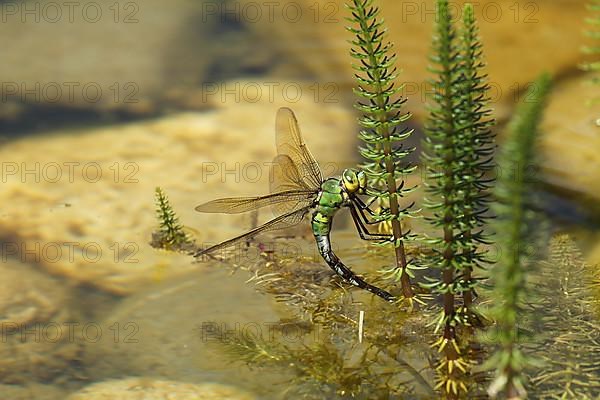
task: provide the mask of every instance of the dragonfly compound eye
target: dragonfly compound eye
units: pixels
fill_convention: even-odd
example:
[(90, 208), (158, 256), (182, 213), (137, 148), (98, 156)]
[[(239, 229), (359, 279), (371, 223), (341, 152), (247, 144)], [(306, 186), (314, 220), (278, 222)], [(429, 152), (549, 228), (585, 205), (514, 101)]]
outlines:
[(350, 169), (345, 169), (342, 175), (342, 180), (345, 188), (349, 193), (353, 193), (357, 191), (359, 188), (359, 181), (357, 175), (355, 171)]
[(367, 185), (367, 177), (365, 172), (363, 171), (359, 171), (357, 175), (359, 186), (360, 189), (366, 189)]

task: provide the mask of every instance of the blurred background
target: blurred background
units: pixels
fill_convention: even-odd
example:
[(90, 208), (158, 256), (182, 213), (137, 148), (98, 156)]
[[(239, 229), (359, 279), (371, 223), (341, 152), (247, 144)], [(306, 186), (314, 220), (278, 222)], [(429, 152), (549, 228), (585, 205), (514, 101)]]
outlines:
[[(52, 321), (104, 321), (104, 338), (125, 327), (107, 328), (124, 315), (130, 316), (158, 292), (148, 293), (148, 285), (161, 285), (166, 278), (197, 272), (201, 267), (184, 256), (160, 253), (147, 244), (156, 225), (153, 196), (155, 186), (163, 187), (184, 224), (195, 230), (196, 240), (213, 243), (235, 234), (250, 223), (243, 217), (202, 216), (192, 210), (198, 203), (218, 197), (267, 193), (268, 164), (274, 155), (274, 119), (277, 108), (288, 105), (296, 112), (307, 143), (328, 175), (359, 162), (353, 77), (345, 19), (347, 11), (342, 0), (292, 0), (288, 1), (214, 0), (0, 1), (0, 123), (2, 179), (0, 187), (0, 236), (2, 240), (2, 279), (0, 283), (0, 315), (23, 326)], [(539, 157), (547, 212), (563, 228), (576, 234), (590, 262), (600, 261), (597, 227), (600, 220), (600, 111), (597, 88), (578, 66), (588, 60), (580, 48), (590, 44), (585, 19), (592, 16), (583, 0), (481, 0), (475, 3), (500, 144), (505, 124), (530, 83), (540, 72), (550, 71), (555, 83), (542, 128)], [(125, 374), (115, 364), (139, 376), (152, 375), (184, 379), (198, 364), (175, 366), (173, 352), (150, 362), (143, 357), (169, 339), (178, 357), (190, 351), (176, 339), (159, 336), (166, 323), (153, 322), (154, 341), (130, 353), (122, 348), (117, 351), (67, 340), (59, 346), (46, 340), (24, 349), (15, 330), (2, 331), (5, 342), (0, 349), (0, 387), (15, 398), (58, 398), (88, 383)], [(431, 92), (428, 56), (435, 13), (432, 1), (380, 0), (381, 9), (398, 56), (399, 77), (417, 135), (413, 139), (417, 146), (426, 114), (427, 95)], [(181, 296), (151, 307), (176, 314), (182, 305), (198, 309), (212, 308), (211, 296), (193, 296), (184, 284)], [(232, 320), (249, 311), (262, 315), (260, 306), (249, 305)], [(178, 313), (171, 323), (193, 318)], [(464, 1), (453, 2), (458, 18)], [(221, 277), (203, 276), (203, 286)], [(77, 380), (67, 366), (82, 373)]]

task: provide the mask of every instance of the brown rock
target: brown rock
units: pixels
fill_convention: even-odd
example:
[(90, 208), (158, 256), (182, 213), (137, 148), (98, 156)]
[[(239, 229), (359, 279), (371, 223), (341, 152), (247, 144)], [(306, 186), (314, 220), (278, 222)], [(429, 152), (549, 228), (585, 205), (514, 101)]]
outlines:
[(600, 155), (598, 151), (600, 147), (600, 103), (589, 104), (598, 94), (598, 86), (593, 85), (587, 80), (587, 76), (583, 75), (556, 85), (553, 89), (541, 128), (541, 164), (544, 179), (552, 185), (570, 194), (572, 198), (580, 200), (588, 199), (590, 203), (597, 203), (600, 199), (600, 188), (598, 184), (600, 177)]

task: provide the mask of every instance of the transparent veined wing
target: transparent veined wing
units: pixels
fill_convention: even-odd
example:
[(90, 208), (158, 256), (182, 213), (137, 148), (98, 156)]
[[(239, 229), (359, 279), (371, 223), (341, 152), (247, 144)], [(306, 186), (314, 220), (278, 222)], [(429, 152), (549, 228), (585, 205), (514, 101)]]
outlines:
[(318, 192), (314, 190), (283, 190), (268, 195), (253, 197), (223, 198), (207, 202), (196, 207), (195, 211), (206, 213), (220, 213), (233, 214), (249, 212), (269, 205), (274, 206), (285, 204), (292, 205), (294, 209), (302, 207), (312, 203)]
[(271, 204), (271, 208), (276, 216), (311, 204), (317, 196), (319, 188), (308, 187), (306, 183), (302, 178), (294, 163), (288, 155), (278, 155), (274, 160), (271, 167), (270, 176), (270, 192), (273, 193), (285, 192), (312, 193), (312, 197), (308, 199), (304, 199), (299, 196), (289, 201), (282, 201)]
[(236, 237), (202, 250), (197, 251), (194, 255), (194, 257), (199, 257), (206, 254), (213, 253), (219, 250), (234, 246), (253, 237), (266, 232), (289, 228), (301, 222), (310, 209), (307, 205), (306, 207), (281, 215), (254, 229), (248, 232)]
[[(277, 113), (276, 120), (276, 144), (278, 156), (286, 156), (290, 159), (285, 161), (294, 165), (299, 178), (297, 189), (302, 189), (311, 188), (318, 189), (323, 181), (322, 173), (316, 161), (308, 149), (303, 140), (297, 120), (292, 110), (288, 108), (280, 108)], [(287, 175), (296, 173), (290, 172)]]
[(316, 188), (309, 186), (303, 179), (296, 165), (288, 155), (280, 154), (275, 157), (272, 163), (270, 171), (270, 192), (275, 193), (293, 190), (316, 190)]

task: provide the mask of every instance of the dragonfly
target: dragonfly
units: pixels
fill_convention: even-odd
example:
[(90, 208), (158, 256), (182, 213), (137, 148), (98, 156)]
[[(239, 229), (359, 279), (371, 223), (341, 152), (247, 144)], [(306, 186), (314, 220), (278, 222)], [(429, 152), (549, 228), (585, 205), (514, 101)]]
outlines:
[(270, 176), (270, 194), (264, 196), (228, 198), (217, 199), (197, 206), (195, 210), (202, 213), (216, 213), (235, 214), (248, 212), (269, 206), (273, 209), (277, 217), (243, 234), (194, 253), (194, 257), (200, 257), (244, 242), (262, 233), (289, 228), (300, 223), (309, 215), (312, 231), (320, 254), (329, 267), (347, 282), (357, 287), (368, 291), (392, 303), (396, 299), (388, 292), (368, 283), (344, 264), (332, 250), (330, 235), (334, 217), (338, 211), (345, 208), (349, 209), (360, 238), (364, 240), (380, 241), (391, 240), (391, 235), (370, 232), (367, 226), (379, 223), (373, 218), (377, 215), (369, 208), (375, 198), (366, 203), (358, 196), (367, 193), (367, 178), (364, 171), (356, 169), (345, 169), (340, 177), (324, 179), (318, 164), (307, 147), (301, 134), (297, 120), (292, 110), (288, 108), (279, 108), (276, 117), (276, 141), (277, 155), (271, 165)]

